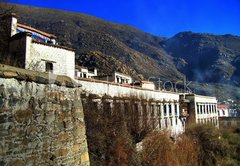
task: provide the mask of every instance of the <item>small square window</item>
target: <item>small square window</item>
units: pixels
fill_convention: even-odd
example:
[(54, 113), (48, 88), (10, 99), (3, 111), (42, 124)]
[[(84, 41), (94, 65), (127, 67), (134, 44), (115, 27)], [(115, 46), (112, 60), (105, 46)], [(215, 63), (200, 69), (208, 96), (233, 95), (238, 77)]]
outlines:
[(53, 63), (50, 62), (46, 62), (46, 72), (53, 73)]

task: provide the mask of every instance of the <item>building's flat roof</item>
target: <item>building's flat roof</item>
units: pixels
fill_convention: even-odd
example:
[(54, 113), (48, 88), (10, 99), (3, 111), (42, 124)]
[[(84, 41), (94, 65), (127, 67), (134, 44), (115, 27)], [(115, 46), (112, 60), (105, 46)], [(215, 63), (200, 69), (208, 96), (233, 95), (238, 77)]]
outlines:
[(190, 96), (193, 96), (203, 98), (207, 98), (216, 99), (216, 97), (212, 96), (207, 96), (195, 94), (186, 93), (185, 95), (184, 93), (180, 95)]
[(83, 66), (75, 65), (75, 69), (89, 69), (87, 67)]
[(33, 31), (40, 34), (49, 38), (56, 38), (56, 36), (52, 34), (47, 33), (37, 29), (33, 28), (32, 27), (17, 23), (17, 26), (28, 30)]
[(217, 105), (217, 109), (228, 109), (229, 108), (228, 105)]
[(117, 74), (125, 76), (130, 78), (132, 77), (128, 75), (123, 73), (117, 72), (113, 72), (113, 74), (99, 75), (94, 77), (98, 78), (107, 77), (111, 77), (115, 74)]
[(141, 83), (148, 84), (155, 84), (153, 82), (147, 81), (140, 81)]
[(131, 76), (123, 73), (117, 72), (116, 71), (113, 73), (121, 75), (128, 77), (132, 78), (131, 77)]
[[(124, 84), (113, 82), (111, 82), (100, 80), (89, 78), (85, 78), (77, 77), (74, 79), (78, 80), (83, 81), (93, 82), (106, 84), (115, 85), (119, 86), (126, 87), (134, 89), (144, 90), (157, 92), (166, 93), (170, 94), (179, 95), (179, 93), (171, 91), (156, 90), (144, 88), (136, 86), (133, 86), (129, 84)], [(98, 76), (93, 76), (96, 77), (100, 77)]]

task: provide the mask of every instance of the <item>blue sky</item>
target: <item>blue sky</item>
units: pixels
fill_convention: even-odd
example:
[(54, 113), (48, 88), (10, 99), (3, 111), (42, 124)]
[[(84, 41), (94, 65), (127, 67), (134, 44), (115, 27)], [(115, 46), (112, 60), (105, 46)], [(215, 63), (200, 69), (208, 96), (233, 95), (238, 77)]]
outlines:
[(229, 34), (240, 35), (240, 0), (74, 0), (64, 0), (66, 1), (58, 0), (12, 0), (18, 3), (33, 6), (45, 7), (78, 12), (89, 14), (109, 21), (130, 25), (138, 28), (146, 32), (160, 36), (170, 37), (179, 32), (185, 31), (189, 31), (205, 33), (224, 34)]

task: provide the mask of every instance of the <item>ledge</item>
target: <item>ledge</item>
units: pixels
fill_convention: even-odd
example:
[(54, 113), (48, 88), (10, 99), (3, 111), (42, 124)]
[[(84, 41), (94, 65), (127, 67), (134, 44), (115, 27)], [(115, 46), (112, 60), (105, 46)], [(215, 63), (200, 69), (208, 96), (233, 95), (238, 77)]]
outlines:
[(182, 94), (180, 95), (191, 96), (203, 98), (216, 99), (216, 97), (212, 96), (208, 96), (195, 94), (185, 93), (187, 94)]
[(32, 43), (34, 43), (39, 44), (51, 47), (63, 49), (73, 52), (75, 52), (75, 49), (70, 48), (63, 46), (53, 44), (40, 42), (33, 40), (32, 39)]
[(133, 89), (143, 90), (146, 91), (159, 92), (163, 93), (172, 94), (179, 95), (179, 93), (171, 91), (167, 91), (157, 90), (149, 89), (136, 86), (134, 86), (127, 84), (123, 84), (112, 82), (105, 81), (103, 80), (99, 80), (91, 78), (87, 78), (75, 77), (76, 80), (90, 82), (101, 83), (105, 84), (118, 86), (125, 87)]
[(81, 87), (81, 85), (69, 77), (60, 75), (54, 75), (55, 80), (49, 78), (49, 74), (47, 73), (29, 70), (24, 69), (6, 65), (0, 64), (0, 78), (14, 78), (21, 81), (34, 82), (41, 84), (54, 84), (59, 86), (63, 86), (64, 85), (65, 87), (72, 88)]

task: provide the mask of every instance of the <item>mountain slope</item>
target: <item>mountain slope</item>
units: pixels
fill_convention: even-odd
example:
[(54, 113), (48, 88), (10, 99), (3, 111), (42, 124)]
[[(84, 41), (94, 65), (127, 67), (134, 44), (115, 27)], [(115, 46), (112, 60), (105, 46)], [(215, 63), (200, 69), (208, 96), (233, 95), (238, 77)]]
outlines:
[(182, 32), (169, 39), (162, 42), (162, 45), (168, 53), (177, 58), (178, 60), (176, 64), (179, 70), (185, 74), (190, 80), (204, 82), (212, 82), (231, 83), (239, 86), (240, 80), (240, 37), (231, 35), (220, 35), (204, 34), (188, 32)]
[(162, 77), (176, 80), (182, 78), (183, 76), (176, 68), (172, 57), (167, 54), (162, 48), (160, 44), (164, 39), (164, 38), (154, 36), (129, 26), (112, 23), (87, 15), (83, 14), (63, 11), (31, 7), (16, 5), (15, 11), (19, 17), (19, 22), (25, 24), (38, 28), (47, 32), (55, 34), (58, 38), (58, 42), (63, 45), (76, 49), (76, 62), (78, 65), (93, 66), (99, 68), (101, 73), (108, 74), (115, 70), (131, 75), (136, 78), (141, 74), (146, 78), (151, 76), (158, 77)]

